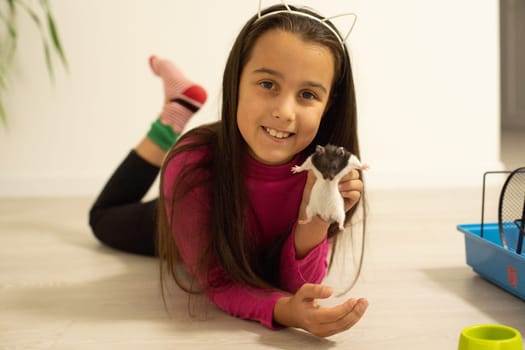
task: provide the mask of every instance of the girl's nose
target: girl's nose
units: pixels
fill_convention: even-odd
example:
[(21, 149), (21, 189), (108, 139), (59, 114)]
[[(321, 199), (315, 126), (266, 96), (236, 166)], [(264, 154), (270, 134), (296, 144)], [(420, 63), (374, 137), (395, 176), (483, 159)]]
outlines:
[(293, 121), (295, 118), (295, 98), (283, 96), (278, 102), (272, 114), (274, 118), (283, 120), (288, 121)]

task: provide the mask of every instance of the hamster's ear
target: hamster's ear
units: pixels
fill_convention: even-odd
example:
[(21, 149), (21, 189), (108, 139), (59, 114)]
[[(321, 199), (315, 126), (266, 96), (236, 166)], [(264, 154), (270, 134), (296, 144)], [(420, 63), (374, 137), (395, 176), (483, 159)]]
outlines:
[(338, 147), (336, 153), (337, 151), (337, 155), (342, 156), (345, 154), (345, 148), (343, 147)]
[(320, 154), (324, 154), (325, 152), (325, 148), (323, 146), (319, 145), (317, 145), (316, 148), (316, 153)]

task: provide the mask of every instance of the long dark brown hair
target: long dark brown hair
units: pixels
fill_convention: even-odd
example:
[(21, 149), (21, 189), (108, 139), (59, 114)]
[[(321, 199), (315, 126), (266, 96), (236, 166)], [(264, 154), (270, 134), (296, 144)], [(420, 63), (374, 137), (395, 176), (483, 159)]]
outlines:
[[(205, 246), (199, 247), (201, 256), (197, 274), (205, 277), (212, 257), (232, 280), (263, 288), (280, 288), (266, 278), (262, 277), (251, 256), (252, 249), (245, 238), (245, 226), (246, 202), (242, 168), (247, 147), (239, 131), (236, 118), (238, 102), (240, 76), (251, 55), (254, 45), (263, 34), (271, 30), (280, 30), (296, 34), (306, 42), (313, 42), (328, 48), (334, 56), (334, 79), (328, 104), (314, 140), (303, 152), (307, 155), (313, 152), (316, 145), (333, 144), (343, 146), (356, 155), (360, 156), (357, 132), (357, 118), (355, 92), (351, 66), (347, 48), (342, 46), (338, 38), (320, 22), (307, 17), (289, 13), (278, 13), (259, 19), (257, 15), (252, 17), (241, 30), (230, 52), (223, 75), (221, 121), (199, 127), (185, 134), (166, 156), (165, 164), (175, 157), (186, 152), (205, 147), (210, 156), (197, 164), (189, 166), (184, 170), (174, 187), (170, 205), (166, 206), (164, 192), (164, 167), (161, 174), (161, 187), (159, 204), (157, 250), (160, 259), (161, 283), (164, 290), (164, 275), (168, 273), (186, 292), (196, 292), (195, 275), (190, 283), (183, 282), (176, 267), (181, 264), (180, 254), (173, 238), (173, 233), (177, 228), (177, 218), (185, 214), (176, 211), (166, 212), (166, 207), (174, 208), (176, 201), (198, 186), (204, 186), (210, 195), (209, 221), (199, 226), (193, 234), (207, 237)], [(337, 225), (330, 225), (328, 236), (332, 244), (329, 267), (332, 263), (339, 234)], [(281, 4), (265, 9), (262, 14), (286, 9)], [(293, 10), (319, 17), (310, 10), (290, 6)], [(347, 213), (346, 222), (350, 220), (357, 206)], [(361, 258), (356, 278), (360, 274), (363, 252), (361, 248)], [(214, 287), (208, 283), (197, 292)], [(365, 231), (363, 222), (363, 237)]]

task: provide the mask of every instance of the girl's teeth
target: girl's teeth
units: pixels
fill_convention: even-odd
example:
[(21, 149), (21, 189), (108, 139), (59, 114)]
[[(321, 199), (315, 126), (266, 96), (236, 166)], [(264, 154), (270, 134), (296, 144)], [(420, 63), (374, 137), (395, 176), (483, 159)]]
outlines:
[(290, 134), (291, 133), (281, 132), (273, 129), (267, 128), (266, 129), (267, 133), (274, 137), (282, 139), (285, 138), (287, 138)]

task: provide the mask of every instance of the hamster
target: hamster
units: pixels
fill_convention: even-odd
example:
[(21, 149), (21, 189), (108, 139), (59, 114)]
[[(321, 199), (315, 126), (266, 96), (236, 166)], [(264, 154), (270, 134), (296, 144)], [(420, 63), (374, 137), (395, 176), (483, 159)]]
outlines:
[(359, 159), (344, 148), (329, 144), (323, 147), (319, 145), (316, 147), (316, 151), (306, 159), (302, 165), (292, 167), (291, 171), (295, 174), (303, 171), (312, 170), (317, 179), (312, 188), (306, 211), (307, 219), (297, 221), (300, 224), (305, 224), (311, 221), (313, 216), (317, 215), (326, 222), (335, 222), (339, 225), (339, 230), (344, 230), (345, 213), (344, 206), (344, 200), (339, 191), (338, 187), (339, 181), (353, 169), (367, 170), (368, 166), (361, 163)]

